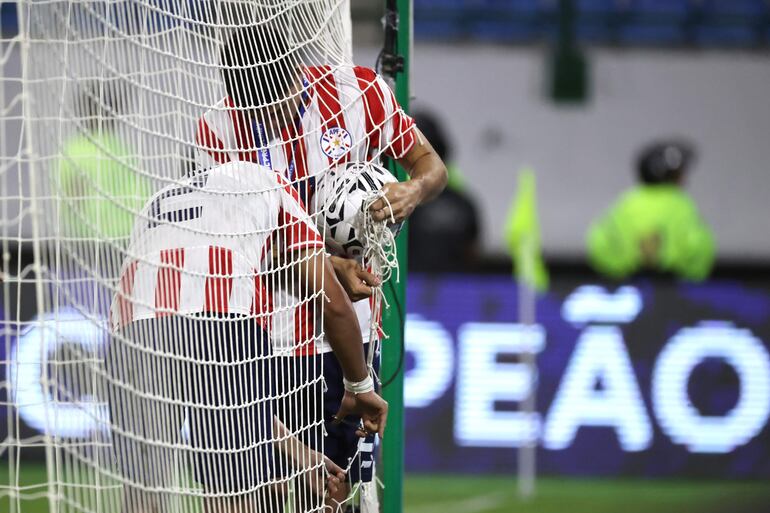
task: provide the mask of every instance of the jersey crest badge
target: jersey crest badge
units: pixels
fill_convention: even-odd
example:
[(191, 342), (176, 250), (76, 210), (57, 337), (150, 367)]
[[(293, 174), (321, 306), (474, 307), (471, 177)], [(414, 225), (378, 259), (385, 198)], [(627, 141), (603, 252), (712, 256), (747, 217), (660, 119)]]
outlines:
[(341, 158), (349, 151), (352, 146), (352, 138), (350, 134), (345, 128), (339, 127), (330, 127), (322, 134), (320, 141), (321, 148), (324, 154), (331, 158), (336, 160)]

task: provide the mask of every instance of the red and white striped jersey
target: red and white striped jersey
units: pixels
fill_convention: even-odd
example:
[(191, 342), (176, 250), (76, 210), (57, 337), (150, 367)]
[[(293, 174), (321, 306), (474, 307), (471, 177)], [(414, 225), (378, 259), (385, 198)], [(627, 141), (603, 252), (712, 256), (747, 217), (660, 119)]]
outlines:
[[(229, 98), (222, 99), (214, 109), (207, 111), (198, 121), (196, 135), (198, 165), (205, 166), (237, 160), (244, 160), (269, 164), (275, 171), (284, 175), (295, 187), (306, 204), (311, 198), (316, 177), (331, 167), (348, 162), (378, 161), (383, 153), (397, 160), (410, 151), (416, 142), (415, 121), (402, 110), (385, 81), (372, 69), (356, 66), (315, 66), (303, 68), (304, 86), (294, 124), (283, 129), (280, 140), (264, 143), (259, 140), (258, 126), (241, 111), (234, 109)], [(279, 309), (284, 317), (275, 323), (271, 337), (274, 343), (292, 344), (294, 340), (305, 340), (314, 330), (312, 313), (305, 307), (297, 309)], [(369, 340), (369, 326), (371, 311), (368, 301), (360, 301), (354, 304), (365, 343)], [(288, 290), (276, 295), (276, 301), (291, 304), (297, 301)], [(315, 348), (321, 352), (331, 351), (329, 344), (324, 342)]]
[[(272, 292), (280, 281), (289, 281), (288, 267), (285, 263), (295, 250), (304, 249), (323, 251), (323, 241), (301, 203), (296, 191), (270, 170), (249, 162), (233, 162), (202, 171), (164, 188), (153, 196), (137, 217), (110, 314), (112, 329), (118, 329), (134, 321), (171, 315), (213, 314), (252, 315), (268, 329), (273, 311)], [(273, 248), (280, 251), (275, 265), (276, 256)], [(281, 255), (285, 255), (284, 264), (280, 265)]]
[(385, 81), (373, 69), (357, 66), (315, 66), (304, 68), (304, 85), (301, 103), (294, 123), (282, 130), (281, 139), (267, 143), (260, 143), (253, 120), (248, 119), (244, 112), (233, 108), (231, 100), (226, 97), (199, 119), (196, 130), (197, 153), (196, 160), (204, 167), (237, 160), (258, 162), (267, 157), (274, 170), (285, 175), (287, 179), (296, 184), (306, 178), (318, 175), (333, 166), (350, 161), (374, 161), (384, 154), (399, 160), (415, 145), (414, 120), (403, 112)]

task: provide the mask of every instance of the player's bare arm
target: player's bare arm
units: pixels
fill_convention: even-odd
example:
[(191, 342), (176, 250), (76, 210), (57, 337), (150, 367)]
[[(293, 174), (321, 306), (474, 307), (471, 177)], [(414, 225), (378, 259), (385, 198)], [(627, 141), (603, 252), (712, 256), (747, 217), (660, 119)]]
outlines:
[(396, 223), (406, 219), (414, 210), (417, 206), (434, 198), (443, 190), (447, 183), (447, 171), (444, 163), (422, 133), (415, 127), (417, 141), (413, 146), (402, 158), (397, 161), (407, 172), (411, 179), (405, 182), (387, 184), (382, 188), (390, 205), (382, 199), (372, 204), (373, 218), (379, 220), (391, 219), (391, 211)]
[(351, 301), (355, 302), (370, 297), (373, 291), (372, 287), (380, 285), (380, 279), (373, 274), (365, 270), (362, 265), (354, 259), (332, 256), (331, 255), (330, 260), (337, 277)]
[(301, 468), (308, 466), (320, 471), (319, 463), (323, 462), (323, 472), (318, 472), (317, 475), (310, 476), (310, 488), (318, 495), (322, 497), (328, 488), (329, 493), (334, 494), (341, 488), (345, 478), (345, 471), (321, 453), (312, 449), (300, 440), (275, 416), (273, 420), (273, 428), (277, 438), (277, 445), (280, 451), (289, 457), (295, 465)]
[[(325, 254), (306, 252), (299, 259), (299, 270), (301, 281), (309, 286), (311, 293), (320, 293), (319, 298), (326, 298), (323, 314), (325, 330), (332, 349), (342, 368), (345, 379), (352, 383), (362, 383), (370, 377), (364, 358), (362, 338), (357, 318), (350, 300), (336, 276), (330, 261)], [(346, 399), (337, 415), (340, 420), (349, 414), (355, 413), (361, 416), (366, 432), (377, 432), (383, 437), (387, 418), (388, 404), (371, 389), (360, 393), (346, 392)]]

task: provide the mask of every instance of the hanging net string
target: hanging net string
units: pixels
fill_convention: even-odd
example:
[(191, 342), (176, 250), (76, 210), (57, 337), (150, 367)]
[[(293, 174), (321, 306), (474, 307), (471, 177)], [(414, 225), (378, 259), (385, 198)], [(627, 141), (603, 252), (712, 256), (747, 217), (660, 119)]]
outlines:
[[(391, 278), (400, 279), (396, 241), (397, 232), (391, 228), (396, 225), (390, 202), (382, 189), (369, 193), (363, 202), (359, 217), (360, 221), (356, 230), (364, 248), (362, 259), (363, 267), (370, 269), (373, 274), (379, 278), (379, 285), (372, 286), (372, 315), (369, 328), (370, 332), (370, 341), (366, 357), (370, 374), (381, 387), (381, 382), (375, 369), (374, 360), (379, 353), (381, 344), (381, 336), (387, 338), (386, 334), (382, 333), (380, 323), (380, 313), (383, 307), (389, 308), (382, 286)], [(361, 513), (375, 513), (379, 511), (378, 487), (384, 487), (374, 473), (372, 482), (354, 482), (349, 478), (351, 489), (347, 498), (337, 505), (335, 513), (342, 513), (357, 497)], [(391, 213), (389, 219), (374, 220), (371, 206), (379, 200), (383, 201)], [(358, 448), (345, 469), (346, 475), (350, 476), (354, 465), (362, 466), (360, 443)]]
[[(370, 194), (363, 203), (361, 215), (362, 219), (360, 231), (364, 248), (363, 265), (372, 269), (373, 274), (379, 278), (379, 285), (372, 286), (373, 302), (372, 311), (377, 313), (372, 316), (370, 327), (370, 340), (378, 341), (370, 347), (367, 357), (370, 370), (380, 384), (379, 378), (374, 371), (373, 360), (375, 353), (379, 352), (380, 313), (383, 306), (389, 308), (383, 289), (384, 284), (391, 279), (394, 270), (396, 274), (395, 279), (400, 281), (397, 250), (395, 238), (396, 235), (391, 227), (396, 224), (390, 203), (382, 189)], [(390, 213), (390, 219), (378, 221), (373, 218), (372, 204), (380, 200), (384, 201)]]

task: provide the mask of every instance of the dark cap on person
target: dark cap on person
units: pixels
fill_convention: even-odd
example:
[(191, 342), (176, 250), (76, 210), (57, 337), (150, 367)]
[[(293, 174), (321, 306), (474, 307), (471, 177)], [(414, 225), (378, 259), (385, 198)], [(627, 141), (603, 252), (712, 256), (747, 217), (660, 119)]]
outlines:
[(653, 143), (644, 148), (640, 153), (638, 159), (638, 173), (640, 181), (647, 184), (676, 183), (688, 171), (695, 156), (693, 146), (684, 140), (671, 139)]

